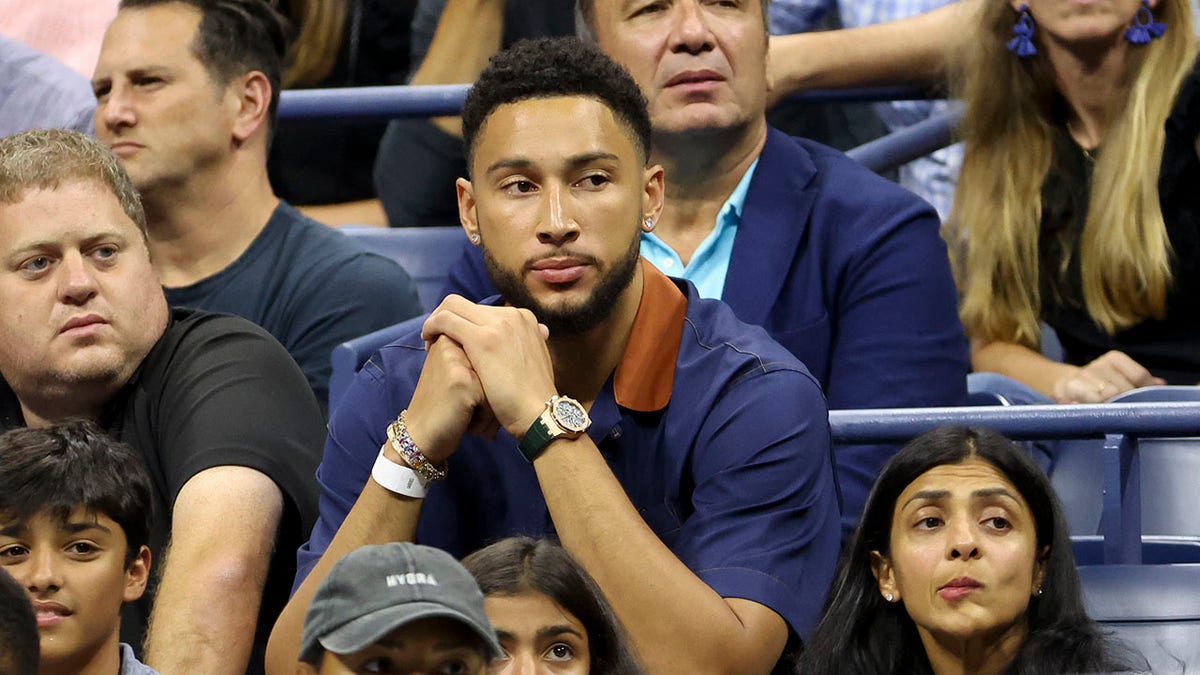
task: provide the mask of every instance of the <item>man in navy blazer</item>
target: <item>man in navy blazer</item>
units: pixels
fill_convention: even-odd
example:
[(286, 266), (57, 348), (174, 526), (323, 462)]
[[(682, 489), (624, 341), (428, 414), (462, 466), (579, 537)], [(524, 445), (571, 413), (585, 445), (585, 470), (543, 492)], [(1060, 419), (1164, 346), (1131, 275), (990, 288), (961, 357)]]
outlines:
[[(968, 347), (956, 310), (956, 294), (936, 212), (921, 199), (865, 169), (836, 150), (770, 129), (765, 117), (768, 90), (766, 0), (730, 4), (683, 0), (649, 5), (578, 0), (580, 31), (631, 72), (648, 99), (653, 129), (652, 162), (664, 166), (667, 192), (664, 212), (654, 231), (643, 236), (641, 254), (667, 274), (692, 281), (702, 296), (723, 299), (741, 320), (759, 325), (804, 362), (824, 388), (830, 409), (949, 406), (965, 404)], [(897, 448), (891, 445), (838, 446), (836, 454), (845, 533), (853, 528), (878, 471)], [(479, 249), (474, 247), (451, 272), (448, 290), (476, 300), (495, 294)]]

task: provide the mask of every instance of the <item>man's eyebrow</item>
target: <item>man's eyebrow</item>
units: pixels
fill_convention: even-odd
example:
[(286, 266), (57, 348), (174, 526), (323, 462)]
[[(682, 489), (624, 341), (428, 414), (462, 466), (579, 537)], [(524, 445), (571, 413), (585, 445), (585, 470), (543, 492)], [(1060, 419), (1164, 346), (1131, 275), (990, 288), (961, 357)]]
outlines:
[[(593, 151), (578, 154), (565, 158), (566, 165), (573, 170), (600, 161), (620, 162), (620, 158), (615, 154), (603, 151)], [(501, 169), (527, 169), (534, 165), (533, 161), (524, 157), (513, 157), (498, 160), (489, 166), (485, 173), (490, 174)]]
[(0, 528), (0, 536), (14, 538), (28, 531), (28, 527), (26, 523), (18, 521), (2, 528)]

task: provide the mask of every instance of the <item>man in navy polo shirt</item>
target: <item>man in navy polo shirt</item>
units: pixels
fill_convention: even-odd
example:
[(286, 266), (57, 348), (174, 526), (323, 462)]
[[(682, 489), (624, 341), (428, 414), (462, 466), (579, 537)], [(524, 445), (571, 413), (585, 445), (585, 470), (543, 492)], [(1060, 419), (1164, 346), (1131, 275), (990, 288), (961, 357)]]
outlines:
[(628, 74), (590, 45), (563, 38), (523, 43), (496, 57), (472, 90), (464, 110), (464, 136), (472, 179), (458, 182), (461, 221), (471, 241), (481, 246), (501, 296), (479, 305), (451, 295), (431, 314), (420, 331), (384, 348), (366, 364), (333, 418), (319, 478), (322, 485), (321, 518), (300, 554), (298, 589), (274, 629), (268, 659), (270, 672), (293, 673), (304, 611), (315, 589), (337, 558), (362, 545), (414, 539), (461, 556), (506, 535), (555, 535), (598, 582), (631, 636), (649, 672), (767, 672), (816, 624), (839, 551), (839, 516), (825, 406), (818, 384), (801, 363), (760, 328), (741, 323), (724, 303), (701, 299), (689, 282), (671, 280), (639, 258), (639, 230), (653, 229), (663, 207), (663, 170), (647, 164), (650, 129), (644, 99)]

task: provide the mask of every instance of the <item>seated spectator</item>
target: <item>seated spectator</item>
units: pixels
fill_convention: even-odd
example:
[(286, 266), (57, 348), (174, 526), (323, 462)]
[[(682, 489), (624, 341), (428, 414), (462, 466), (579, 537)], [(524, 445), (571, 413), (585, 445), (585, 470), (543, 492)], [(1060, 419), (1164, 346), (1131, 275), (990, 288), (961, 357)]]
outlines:
[(120, 607), (143, 596), (150, 575), (151, 555), (148, 545), (152, 519), (151, 481), (133, 449), (111, 440), (90, 423), (77, 421), (39, 429), (15, 429), (0, 435), (0, 566), (26, 587), (37, 614), (37, 628), (40, 635), (40, 675), (154, 675), (158, 672), (138, 662), (130, 645), (119, 643)]
[[(962, 59), (966, 154), (947, 239), (955, 249), (963, 320), (971, 340), (974, 370), (1003, 374), (1058, 402), (1099, 402), (1143, 385), (1200, 383), (1200, 237), (1196, 236), (1200, 215), (1200, 164), (1196, 142), (1200, 132), (1200, 67), (1193, 63), (1196, 50), (1187, 0), (1163, 0), (1150, 6), (1127, 0), (1093, 11), (1082, 7), (1064, 11), (1035, 2), (1018, 11), (1003, 3), (987, 3), (971, 25), (970, 52)], [(1039, 352), (1040, 320), (1052, 326), (1064, 348), (1066, 364), (1050, 361)]]
[(0, 569), (0, 672), (9, 675), (38, 675), (39, 647), (39, 637), (34, 610), (27, 594), (17, 581)]
[(758, 328), (739, 322), (725, 304), (700, 298), (689, 283), (671, 280), (638, 257), (638, 232), (654, 227), (663, 210), (663, 169), (648, 164), (650, 127), (643, 97), (627, 73), (586, 42), (564, 38), (521, 43), (496, 57), (467, 97), (463, 126), (473, 179), (459, 181), (460, 215), (468, 239), (482, 245), (502, 295), (478, 306), (458, 296), (447, 297), (417, 331), (382, 349), (358, 375), (333, 417), (320, 479), (323, 486), (321, 518), (299, 556), (298, 588), (271, 637), (271, 672), (292, 672), (303, 610), (332, 563), (350, 550), (370, 543), (417, 540), (460, 556), (514, 534), (555, 535), (603, 589), (649, 671), (769, 671), (815, 622), (839, 550), (838, 513), (824, 400), (814, 379), (795, 358)]
[(317, 494), (312, 477), (326, 433), (318, 404), (296, 364), (269, 334), (241, 318), (182, 309), (169, 310), (148, 253), (143, 212), (136, 192), (115, 158), (100, 144), (76, 132), (43, 129), (0, 139), (0, 284), (0, 430), (44, 426), (75, 418), (91, 420), (138, 452), (151, 474), (156, 518), (149, 545), (159, 560), (170, 545), (157, 589), (131, 605), (121, 624), (124, 641), (137, 646), (154, 605), (143, 661), (166, 673), (245, 672), (260, 630), (268, 630), (286, 595), (295, 565), (289, 553), (312, 528)]
[(887, 464), (872, 491), (859, 526), (838, 575), (828, 609), (801, 660), (800, 673), (896, 674), (951, 673), (1092, 673), (1144, 669), (1135, 654), (1108, 639), (1085, 613), (1072, 549), (1062, 509), (1047, 478), (1022, 449), (993, 431), (948, 426), (914, 439)]
[(390, 543), (359, 548), (347, 554), (333, 566), (314, 595), (304, 621), (300, 657), (302, 673), (456, 673), (482, 675), (488, 672), (489, 660), (502, 652), (484, 609), (484, 599), (476, 583), (459, 562), (441, 550), (409, 543)]
[(588, 574), (562, 547), (548, 540), (515, 537), (502, 540), (470, 555), (462, 561), (485, 595), (484, 607), (497, 634), (504, 655), (493, 664), (494, 675), (512, 675), (518, 673), (567, 673), (617, 675), (642, 675), (643, 671), (638, 663), (622, 626), (602, 593)]
[(327, 404), (331, 350), (338, 344), (419, 314), (421, 307), (412, 279), (392, 260), (367, 251), (352, 240), (304, 216), (274, 195), (267, 175), (266, 158), (277, 109), (286, 32), (284, 19), (262, 0), (123, 0), (117, 16), (107, 31), (93, 81), (98, 104), (96, 114), (97, 135), (116, 153), (145, 202), (151, 255), (171, 305), (235, 314), (262, 326), (282, 344), (301, 367), (323, 408)]
[(14, 39), (0, 36), (0, 137), (37, 128), (68, 128), (91, 134), (95, 128), (93, 124), (95, 103), (87, 79), (54, 59)]
[[(411, 85), (461, 84), (474, 82), (494, 54), (522, 39), (572, 35), (574, 31), (573, 7), (568, 0), (418, 0), (412, 25)], [(463, 154), (461, 124), (457, 116), (428, 119), (392, 119), (381, 142), (375, 165), (375, 185), (391, 227), (446, 226), (459, 222), (453, 181), (469, 173)]]
[[(972, 367), (1012, 378), (1020, 384), (988, 384), (1020, 401), (1101, 402), (1137, 387), (1164, 383), (1193, 385), (1200, 381), (1200, 354), (1197, 350), (1200, 240), (1194, 234), (1200, 214), (1200, 194), (1189, 188), (1200, 179), (1196, 142), (1200, 132), (1200, 84), (1191, 11), (1186, 0), (1124, 1), (1107, 5), (1094, 16), (1083, 6), (1062, 14), (1052, 6), (1032, 1), (1027, 6), (964, 0), (914, 18), (845, 31), (779, 38), (772, 48), (772, 64), (791, 63), (790, 86), (857, 86), (936, 77), (952, 72), (967, 106), (963, 129), (967, 152), (946, 236), (952, 247), (962, 301), (961, 314), (972, 343)], [(1042, 321), (1053, 328), (1065, 351), (1065, 363), (1052, 362), (1038, 352)]]
[[(581, 26), (610, 57), (630, 70), (648, 100), (653, 133), (651, 161), (664, 166), (667, 196), (662, 217), (641, 238), (641, 254), (664, 273), (693, 281), (700, 296), (725, 301), (740, 320), (761, 327), (802, 361), (823, 387), (830, 409), (945, 406), (965, 404), (969, 349), (956, 313), (956, 294), (936, 214), (925, 202), (830, 148), (771, 129), (766, 122), (766, 2), (743, 2), (734, 7), (694, 0), (679, 0), (630, 20), (618, 11), (620, 3), (580, 1)], [(894, 445), (849, 445), (835, 449), (837, 473), (843, 499), (843, 530), (847, 538), (880, 467), (898, 448)], [(472, 249), (451, 272), (448, 290), (477, 301), (495, 294), (480, 251)]]

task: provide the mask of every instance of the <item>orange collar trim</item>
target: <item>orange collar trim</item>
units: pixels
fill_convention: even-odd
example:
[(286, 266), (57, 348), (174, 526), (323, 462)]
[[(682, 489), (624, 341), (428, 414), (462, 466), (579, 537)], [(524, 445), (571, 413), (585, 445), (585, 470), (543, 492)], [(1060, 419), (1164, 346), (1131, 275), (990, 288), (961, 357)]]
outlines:
[(616, 401), (621, 407), (640, 412), (650, 412), (664, 409), (670, 401), (679, 346), (683, 330), (688, 300), (675, 284), (648, 261), (642, 258), (643, 290), (639, 306), (629, 338), (614, 376), (614, 392)]

